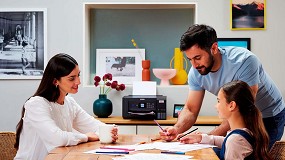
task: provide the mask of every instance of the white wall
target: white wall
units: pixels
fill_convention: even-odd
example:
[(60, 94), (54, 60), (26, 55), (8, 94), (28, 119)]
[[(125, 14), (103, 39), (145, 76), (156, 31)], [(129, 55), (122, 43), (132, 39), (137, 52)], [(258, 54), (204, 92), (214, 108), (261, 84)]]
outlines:
[[(251, 37), (251, 46), (252, 50), (260, 59), (263, 63), (264, 68), (276, 83), (285, 98), (285, 83), (282, 83), (285, 79), (283, 68), (285, 68), (283, 48), (285, 44), (283, 37), (285, 36), (284, 23), (281, 17), (284, 17), (283, 6), (285, 6), (285, 1), (279, 0), (273, 1), (267, 1), (267, 30), (233, 31), (230, 30), (230, 1), (224, 0), (180, 0), (180, 2), (198, 2), (198, 23), (202, 23), (210, 25), (214, 27), (218, 33), (218, 37)], [(81, 69), (86, 66), (83, 63), (83, 2), (101, 2), (116, 3), (121, 1), (111, 0), (100, 0), (96, 1), (88, 0), (71, 0), (67, 1), (59, 0), (50, 0), (46, 1), (32, 0), (23, 0), (20, 2), (17, 0), (11, 0), (1, 3), (1, 8), (47, 8), (47, 48), (48, 58), (59, 52), (64, 52), (71, 55), (78, 60)], [(0, 89), (1, 93), (0, 98), (0, 131), (9, 130), (14, 131), (17, 123), (19, 119), (22, 106), (25, 100), (34, 93), (39, 83), (39, 80), (0, 80)], [(187, 93), (187, 87), (168, 87), (166, 88), (158, 87), (158, 94), (166, 95), (168, 98), (168, 114), (171, 115), (174, 103), (184, 103)], [(88, 113), (92, 114), (92, 103), (98, 96), (98, 89), (93, 86), (83, 87), (82, 84), (79, 93), (73, 96), (78, 102)], [(113, 101), (114, 107), (113, 115), (121, 115), (121, 96), (131, 94), (132, 88), (128, 86), (127, 90), (120, 93), (114, 91), (108, 96)], [(216, 103), (214, 95), (206, 94), (205, 101), (202, 108), (201, 115), (217, 115), (213, 106)], [(125, 3), (152, 2), (178, 2), (175, 0), (169, 0), (165, 1), (159, 0), (145, 0), (143, 1), (135, 0), (122, 1)]]

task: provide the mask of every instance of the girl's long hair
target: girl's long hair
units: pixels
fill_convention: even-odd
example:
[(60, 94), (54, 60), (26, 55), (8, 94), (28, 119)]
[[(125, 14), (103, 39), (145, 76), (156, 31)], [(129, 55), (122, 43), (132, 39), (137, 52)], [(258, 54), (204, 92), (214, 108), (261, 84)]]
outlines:
[(245, 123), (247, 129), (251, 131), (253, 135), (252, 136), (254, 140), (254, 144), (252, 145), (253, 149), (253, 153), (256, 160), (264, 160), (271, 159), (269, 153), (268, 154), (269, 141), (269, 137), (264, 126), (261, 113), (257, 107), (255, 105), (255, 99), (253, 95), (252, 91), (249, 85), (246, 83), (242, 81), (232, 81), (222, 86), (222, 89), (225, 95), (225, 97), (227, 101), (227, 103), (229, 103), (234, 100), (239, 108), (239, 111)]
[[(33, 96), (32, 97), (36, 96), (40, 96), (45, 98), (46, 99), (51, 102), (56, 102), (59, 97), (60, 93), (59, 89), (53, 84), (54, 80), (60, 80), (60, 78), (69, 75), (78, 64), (74, 58), (67, 54), (61, 53), (59, 53), (52, 57), (49, 61), (47, 65), (43, 74), (42, 79), (37, 90)], [(16, 142), (14, 146), (17, 150), (19, 146), (20, 136), (23, 126), (23, 118), (25, 114), (25, 109), (23, 105), (22, 109), (21, 118), (17, 125), (16, 130)]]

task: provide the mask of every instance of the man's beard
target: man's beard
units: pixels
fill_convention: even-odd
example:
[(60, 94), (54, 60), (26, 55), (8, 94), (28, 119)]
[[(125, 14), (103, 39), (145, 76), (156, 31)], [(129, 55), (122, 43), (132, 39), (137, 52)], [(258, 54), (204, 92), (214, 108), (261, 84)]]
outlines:
[[(212, 54), (208, 54), (210, 55), (209, 61), (210, 60), (209, 64), (211, 64), (207, 67), (203, 66), (199, 67), (196, 68), (201, 75), (206, 75), (210, 72), (211, 72), (212, 69), (214, 64), (214, 56), (213, 58)], [(205, 70), (198, 70), (202, 68), (205, 68)]]

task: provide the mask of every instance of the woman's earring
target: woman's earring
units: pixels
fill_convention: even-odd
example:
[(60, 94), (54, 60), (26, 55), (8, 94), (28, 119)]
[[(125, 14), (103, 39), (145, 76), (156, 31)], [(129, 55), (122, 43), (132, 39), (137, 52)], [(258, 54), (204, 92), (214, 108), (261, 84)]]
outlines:
[(58, 84), (56, 84), (55, 86), (57, 89), (58, 85)]

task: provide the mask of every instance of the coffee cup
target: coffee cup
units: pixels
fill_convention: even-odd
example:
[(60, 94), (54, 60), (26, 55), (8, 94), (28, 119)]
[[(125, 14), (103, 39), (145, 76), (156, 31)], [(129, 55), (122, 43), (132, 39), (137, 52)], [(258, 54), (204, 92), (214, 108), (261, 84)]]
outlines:
[(114, 127), (114, 125), (108, 124), (103, 124), (105, 125), (100, 125), (99, 128), (99, 138), (101, 143), (112, 143), (113, 138), (112, 137), (112, 130)]

